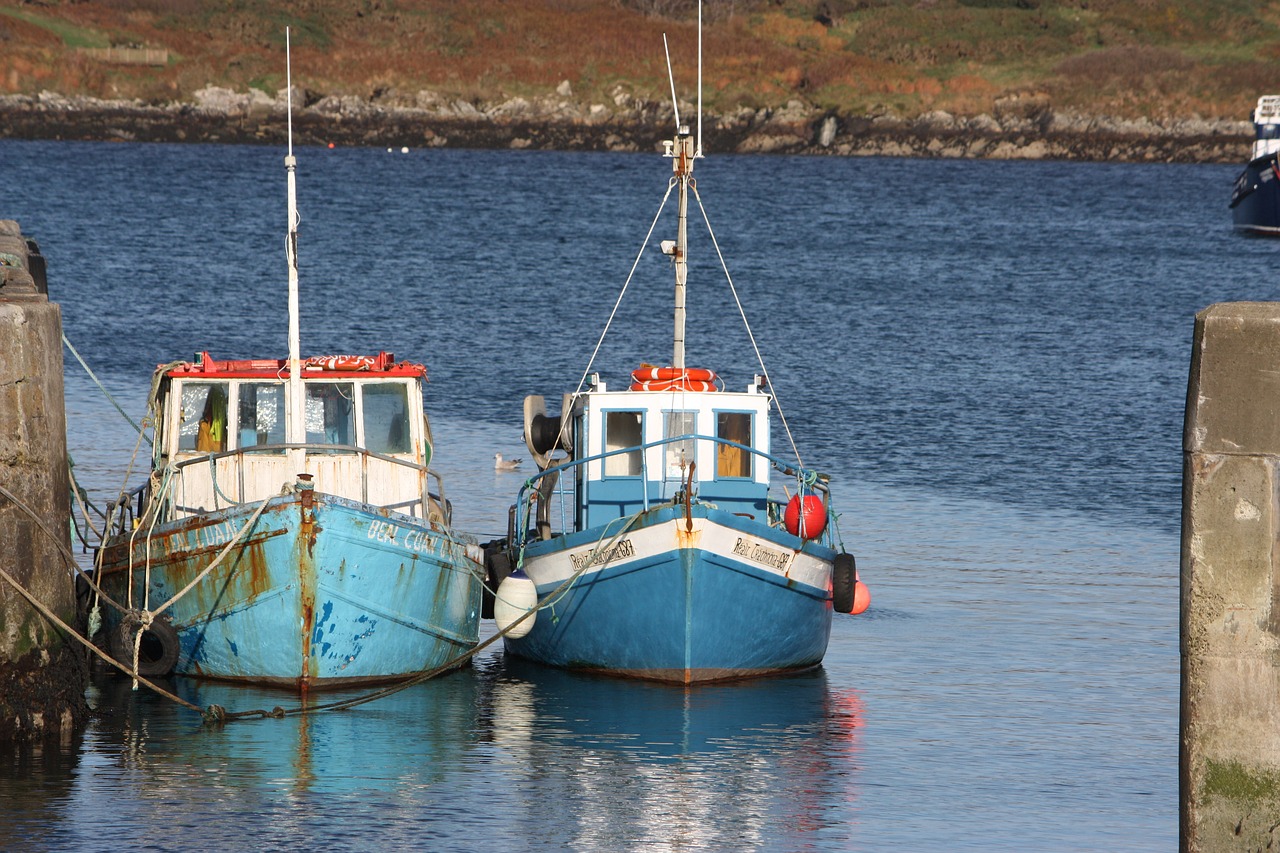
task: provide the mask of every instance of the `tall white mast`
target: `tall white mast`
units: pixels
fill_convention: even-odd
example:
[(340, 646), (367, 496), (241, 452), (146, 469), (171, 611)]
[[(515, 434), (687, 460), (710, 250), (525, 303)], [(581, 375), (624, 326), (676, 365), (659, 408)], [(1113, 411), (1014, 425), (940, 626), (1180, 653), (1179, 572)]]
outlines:
[(286, 27), (286, 64), (288, 151), (284, 161), (287, 173), (288, 229), (286, 252), (288, 265), (289, 353), (288, 415), (286, 419), (286, 441), (291, 444), (301, 444), (305, 442), (305, 426), (303, 389), (301, 375), (297, 249), (297, 229), (298, 221), (295, 173), (296, 160), (293, 154), (291, 117), (292, 107), (291, 64), (289, 29)]
[(678, 183), (678, 230), (674, 254), (675, 272), (674, 350), (672, 366), (678, 369), (685, 367), (686, 286), (687, 276), (687, 224), (688, 190), (692, 175), (694, 157), (693, 142), (687, 126), (680, 126), (675, 137), (673, 165), (674, 178)]

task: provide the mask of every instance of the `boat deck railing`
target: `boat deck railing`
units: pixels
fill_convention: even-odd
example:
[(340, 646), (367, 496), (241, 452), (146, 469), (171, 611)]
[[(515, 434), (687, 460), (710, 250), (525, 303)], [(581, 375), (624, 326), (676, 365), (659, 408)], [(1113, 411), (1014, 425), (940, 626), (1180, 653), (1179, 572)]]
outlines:
[[(561, 529), (567, 529), (567, 520), (564, 515), (571, 490), (564, 485), (563, 472), (573, 472), (585, 465), (611, 457), (640, 451), (641, 472), (638, 478), (641, 483), (641, 502), (645, 512), (651, 508), (649, 484), (661, 481), (662, 477), (650, 477), (647, 449), (683, 442), (709, 442), (745, 451), (768, 462), (771, 468), (789, 477), (793, 477), (811, 491), (822, 496), (824, 507), (830, 508), (829, 475), (792, 463), (748, 445), (720, 437), (689, 433), (607, 451), (581, 458), (569, 459), (557, 465), (551, 466), (528, 478), (519, 491), (516, 503), (509, 509), (508, 540), (518, 548), (534, 533), (540, 538), (551, 538), (550, 520), (552, 499), (557, 497), (561, 512)], [(767, 497), (769, 524), (782, 524), (784, 502)], [(691, 471), (680, 490), (673, 496), (673, 500), (684, 500), (686, 491), (694, 491)], [(529, 523), (535, 501), (537, 505), (532, 529)], [(695, 494), (688, 497), (693, 501), (698, 500)]]
[[(370, 504), (379, 508), (428, 519), (435, 518), (447, 525), (451, 524), (451, 506), (445, 496), (443, 480), (439, 474), (425, 465), (352, 445), (301, 443), (279, 443), (210, 453), (168, 463), (160, 482), (172, 481), (188, 468), (208, 465), (215, 499), (214, 510), (261, 501), (265, 495), (257, 495), (246, 499), (246, 473), (253, 463), (248, 456), (270, 456), (274, 461), (282, 458), (288, 451), (300, 450), (310, 455), (346, 455), (360, 457), (360, 492), (358, 496), (340, 495), (369, 504), (370, 464), (375, 461), (412, 470), (419, 476), (422, 485), (420, 493), (407, 499), (388, 503)], [(109, 506), (116, 531), (131, 529), (134, 517), (143, 518), (151, 498), (153, 479), (121, 494), (120, 498)], [(243, 498), (238, 500), (227, 495), (218, 481), (218, 462), (225, 459), (234, 459), (235, 491)], [(170, 501), (166, 514), (198, 515), (210, 510), (204, 507), (189, 507)]]

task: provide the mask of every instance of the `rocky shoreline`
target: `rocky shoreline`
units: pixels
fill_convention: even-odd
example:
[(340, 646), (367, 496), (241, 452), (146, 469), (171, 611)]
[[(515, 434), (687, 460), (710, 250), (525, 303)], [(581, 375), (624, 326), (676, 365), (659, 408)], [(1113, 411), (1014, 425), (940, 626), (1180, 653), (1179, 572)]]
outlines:
[[(1188, 119), (1130, 120), (1055, 110), (1044, 95), (1018, 95), (997, 100), (990, 115), (956, 116), (939, 111), (908, 118), (889, 114), (849, 116), (820, 111), (794, 100), (782, 109), (741, 108), (731, 114), (703, 115), (703, 141), (706, 149), (741, 153), (1070, 160), (1128, 162), (1237, 163), (1247, 158), (1254, 131), (1248, 121)], [(658, 150), (674, 124), (670, 105), (635, 96), (619, 87), (610, 103), (584, 104), (574, 99), (567, 82), (551, 95), (533, 99), (516, 97), (489, 104), (450, 98), (426, 90), (409, 96), (388, 91), (370, 99), (348, 96), (323, 96), (294, 89), (293, 130), (295, 145), (491, 148), (622, 151)], [(246, 94), (210, 86), (196, 93), (193, 101), (158, 104), (55, 94), (0, 96), (0, 138), (165, 142), (284, 143), (286, 135), (286, 92), (273, 97), (256, 90)], [(682, 116), (694, 115), (693, 104), (680, 104)]]

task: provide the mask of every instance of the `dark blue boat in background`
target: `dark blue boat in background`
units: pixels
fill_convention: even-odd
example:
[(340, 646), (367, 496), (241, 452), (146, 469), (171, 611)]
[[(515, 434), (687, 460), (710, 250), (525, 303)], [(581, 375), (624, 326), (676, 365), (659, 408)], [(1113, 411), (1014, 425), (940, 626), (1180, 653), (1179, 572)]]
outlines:
[(1257, 235), (1280, 236), (1280, 166), (1277, 162), (1277, 156), (1280, 151), (1280, 95), (1261, 96), (1252, 117), (1256, 133), (1250, 160), (1235, 182), (1230, 203), (1234, 229)]

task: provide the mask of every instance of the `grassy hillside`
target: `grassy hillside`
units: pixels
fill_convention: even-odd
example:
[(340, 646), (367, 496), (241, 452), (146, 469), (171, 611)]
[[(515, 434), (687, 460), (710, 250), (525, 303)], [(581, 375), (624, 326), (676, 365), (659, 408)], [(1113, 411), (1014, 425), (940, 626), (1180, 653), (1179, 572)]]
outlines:
[[(680, 96), (691, 100), (696, 90), (696, 6), (689, 0), (296, 0), (287, 6), (266, 0), (0, 0), (0, 93), (54, 92), (155, 101), (185, 100), (208, 84), (273, 93), (284, 86), (284, 29), (292, 27), (295, 83), (315, 93), (412, 98), (420, 89), (478, 101), (547, 93), (567, 79), (577, 101), (605, 103), (620, 91), (655, 98), (669, 97), (662, 34), (668, 37)], [(1002, 95), (1036, 93), (1058, 109), (1135, 118), (1202, 117), (1244, 118), (1260, 93), (1280, 91), (1280, 4), (1246, 0), (709, 0), (704, 7), (704, 97), (711, 109), (725, 114), (740, 106), (777, 106), (794, 99), (845, 114), (895, 112), (906, 117), (936, 108), (967, 116), (990, 111)], [(125, 64), (85, 51), (114, 46), (166, 49), (164, 65)]]

